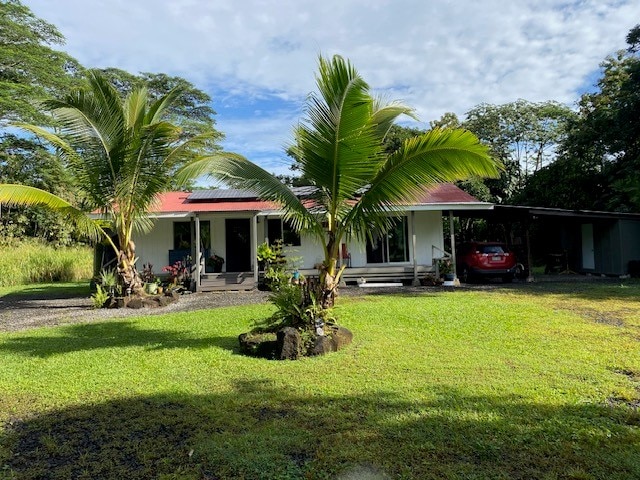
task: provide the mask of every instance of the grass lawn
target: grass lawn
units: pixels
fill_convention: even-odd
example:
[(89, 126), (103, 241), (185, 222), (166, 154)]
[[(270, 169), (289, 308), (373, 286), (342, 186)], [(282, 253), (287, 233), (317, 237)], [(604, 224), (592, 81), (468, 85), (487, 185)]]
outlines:
[(239, 356), (236, 337), (271, 311), (271, 306), (250, 306), (59, 327), (0, 335), (0, 478), (251, 479), (339, 478), (592, 479), (640, 479), (640, 283), (626, 284), (543, 285), (482, 291), (427, 292), (418, 296), (390, 295), (341, 299), (339, 311), (341, 323), (355, 332), (354, 344), (330, 356), (285, 363)]

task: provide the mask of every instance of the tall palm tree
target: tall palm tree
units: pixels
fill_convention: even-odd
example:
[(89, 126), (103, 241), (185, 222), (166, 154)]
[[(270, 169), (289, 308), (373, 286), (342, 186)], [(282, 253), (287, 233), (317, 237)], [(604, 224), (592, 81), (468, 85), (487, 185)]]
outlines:
[[(152, 224), (148, 214), (158, 194), (170, 188), (172, 172), (191, 159), (196, 158), (204, 141), (214, 135), (203, 135), (182, 141), (180, 128), (162, 119), (183, 92), (177, 88), (155, 101), (151, 100), (145, 87), (135, 90), (123, 99), (107, 80), (96, 71), (88, 73), (88, 88), (74, 92), (63, 100), (50, 100), (43, 105), (51, 111), (59, 124), (60, 136), (35, 125), (22, 124), (18, 126), (35, 134), (55, 147), (76, 180), (84, 204), (82, 208), (45, 191), (20, 185), (0, 184), (0, 202), (24, 205), (41, 205), (66, 213), (89, 235), (97, 238), (101, 236), (114, 250), (118, 259), (118, 271), (122, 285), (130, 292), (138, 290), (142, 284), (135, 268), (136, 259), (133, 232), (149, 230)], [(108, 230), (101, 221), (92, 221), (85, 212), (100, 210), (109, 222)], [(117, 242), (112, 239), (109, 229), (117, 235)]]
[(316, 78), (318, 91), (308, 97), (306, 117), (295, 131), (295, 142), (291, 149), (302, 174), (315, 188), (308, 197), (300, 198), (271, 174), (239, 155), (219, 154), (203, 158), (188, 165), (178, 174), (187, 178), (208, 173), (233, 187), (251, 189), (263, 198), (279, 202), (295, 229), (314, 235), (324, 248), (324, 260), (321, 272), (322, 304), (325, 308), (333, 303), (333, 295), (342, 272), (337, 267), (340, 244), (343, 239), (355, 238), (361, 240), (389, 229), (393, 223), (392, 211), (399, 204), (409, 202), (425, 191), (425, 187), (475, 176), (496, 177), (501, 167), (488, 155), (488, 149), (470, 132), (463, 130), (434, 130), (407, 140), (394, 153), (386, 154), (383, 141), (394, 121), (401, 115), (413, 116), (413, 110), (399, 102), (384, 103), (370, 94), (369, 87), (350, 63), (338, 55), (330, 59), (319, 57), (319, 71)]

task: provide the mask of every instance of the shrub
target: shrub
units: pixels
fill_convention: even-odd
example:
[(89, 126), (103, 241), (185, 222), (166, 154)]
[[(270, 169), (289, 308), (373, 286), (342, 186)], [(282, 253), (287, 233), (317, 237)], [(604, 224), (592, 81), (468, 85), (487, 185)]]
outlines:
[(297, 284), (284, 284), (269, 296), (269, 300), (276, 308), (276, 312), (271, 316), (258, 324), (258, 330), (274, 332), (285, 327), (292, 327), (297, 329), (303, 334), (307, 332), (315, 333), (319, 329), (332, 328), (335, 324), (335, 317), (332, 309), (323, 309), (317, 301), (319, 294), (316, 283), (303, 283)]

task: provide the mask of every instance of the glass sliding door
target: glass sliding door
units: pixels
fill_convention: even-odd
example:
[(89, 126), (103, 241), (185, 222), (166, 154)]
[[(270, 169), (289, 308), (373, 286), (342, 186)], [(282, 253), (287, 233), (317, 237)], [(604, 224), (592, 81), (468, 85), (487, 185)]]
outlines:
[(398, 217), (390, 230), (385, 235), (379, 236), (372, 241), (368, 240), (366, 249), (367, 259), (367, 263), (373, 264), (378, 263), (392, 263), (409, 262), (409, 257), (408, 226), (407, 217)]

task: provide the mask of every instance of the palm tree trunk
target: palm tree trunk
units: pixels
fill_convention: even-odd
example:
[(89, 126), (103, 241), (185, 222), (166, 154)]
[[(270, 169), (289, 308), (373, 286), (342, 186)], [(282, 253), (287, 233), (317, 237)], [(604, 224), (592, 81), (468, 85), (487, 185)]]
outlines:
[(337, 270), (338, 254), (338, 244), (333, 237), (332, 233), (330, 232), (326, 248), (327, 255), (323, 267), (320, 273), (321, 295), (320, 303), (323, 309), (334, 307), (340, 275), (343, 269)]
[(123, 290), (127, 295), (136, 294), (140, 294), (143, 290), (143, 285), (142, 280), (135, 266), (136, 257), (135, 256), (135, 245), (133, 241), (129, 241), (119, 252), (118, 271)]

